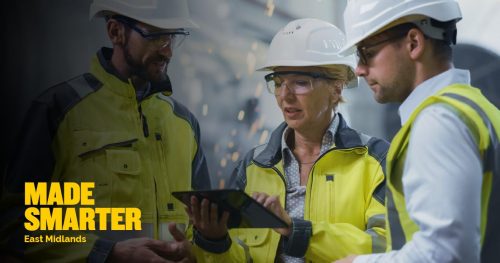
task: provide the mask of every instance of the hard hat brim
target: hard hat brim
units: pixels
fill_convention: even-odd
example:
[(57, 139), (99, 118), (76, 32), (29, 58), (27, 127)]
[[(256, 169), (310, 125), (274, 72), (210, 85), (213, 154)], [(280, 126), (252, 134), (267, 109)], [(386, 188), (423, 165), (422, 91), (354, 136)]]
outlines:
[(277, 67), (283, 67), (287, 66), (292, 67), (310, 67), (308, 66), (325, 67), (343, 65), (353, 68), (357, 67), (356, 66), (351, 60), (347, 59), (345, 61), (339, 60), (331, 61), (326, 61), (321, 63), (308, 61), (292, 60), (288, 60), (274, 61), (274, 63), (261, 66), (255, 71), (272, 71)]

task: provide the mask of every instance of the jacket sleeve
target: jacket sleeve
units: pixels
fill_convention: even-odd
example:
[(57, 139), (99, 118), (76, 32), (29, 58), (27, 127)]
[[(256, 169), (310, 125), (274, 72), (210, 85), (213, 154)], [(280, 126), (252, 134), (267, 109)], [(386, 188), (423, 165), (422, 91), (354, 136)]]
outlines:
[(192, 162), (192, 188), (197, 190), (208, 189), (212, 189), (210, 177), (206, 160), (202, 147), (201, 142), (200, 129), (199, 124), (195, 117), (192, 115), (193, 128), (195, 135), (195, 139), (198, 147), (196, 153)]
[[(87, 94), (98, 88), (98, 84), (90, 74), (84, 74), (69, 82), (64, 82), (45, 91), (32, 102), (13, 146), (7, 166), (3, 184), (1, 203), (0, 223), (5, 226), (0, 229), (2, 250), (28, 261), (42, 262), (71, 261), (78, 261), (85, 262), (97, 239), (96, 235), (80, 232), (71, 232), (74, 236), (82, 234), (86, 239), (85, 243), (24, 243), (25, 235), (35, 236), (38, 232), (29, 232), (25, 230), (23, 225), (24, 217), (24, 182), (48, 182), (53, 181), (55, 162), (53, 147), (53, 142), (61, 122), (67, 111)], [(79, 92), (79, 88), (73, 84), (80, 81), (85, 84), (89, 84), (90, 88), (87, 93)], [(46, 231), (42, 235), (56, 235), (59, 233)]]
[(222, 240), (218, 240), (216, 241), (203, 239), (202, 237), (197, 237), (196, 230), (194, 236), (194, 240), (193, 251), (196, 257), (197, 262), (218, 263), (247, 262), (251, 262), (251, 258), (248, 247), (241, 241), (235, 238), (231, 238), (231, 236), (236, 236), (231, 234), (232, 231), (229, 231), (228, 235)]
[(47, 105), (38, 101), (32, 103), (11, 150), (9, 159), (6, 171), (3, 177), (0, 220), (2, 227), (0, 231), (2, 239), (1, 242), (2, 250), (18, 255), (22, 255), (24, 248), (24, 243), (23, 239), (24, 229), (22, 224), (24, 217), (24, 182), (30, 182), (50, 181), (54, 164), (54, 159), (51, 147), (53, 130), (52, 119)]
[(85, 262), (97, 239), (96, 235), (71, 232), (75, 236), (80, 234), (86, 238), (86, 243), (24, 243), (24, 235), (35, 236), (56, 235), (64, 233), (43, 231), (39, 233), (26, 231), (23, 226), (24, 216), (24, 182), (48, 182), (52, 178), (54, 166), (54, 155), (52, 149), (53, 138), (58, 125), (58, 117), (54, 106), (39, 100), (35, 100), (30, 107), (14, 145), (4, 178), (4, 187), (1, 202), (1, 222), (4, 227), (1, 230), (2, 242), (2, 250), (31, 262), (53, 262), (57, 259), (67, 261)]

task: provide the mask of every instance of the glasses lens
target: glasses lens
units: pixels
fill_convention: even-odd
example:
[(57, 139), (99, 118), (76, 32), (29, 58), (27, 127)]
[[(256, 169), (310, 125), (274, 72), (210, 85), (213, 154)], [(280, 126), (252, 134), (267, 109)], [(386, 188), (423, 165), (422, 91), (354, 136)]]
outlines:
[(293, 91), (294, 94), (304, 94), (312, 90), (312, 80), (310, 77), (302, 76), (297, 76), (293, 78), (289, 79), (290, 87)]
[(188, 35), (180, 34), (175, 34), (177, 35), (172, 35), (171, 41), (171, 45), (173, 48), (177, 48), (181, 46), (186, 38), (187, 36)]
[(288, 88), (289, 92), (296, 94), (303, 94), (307, 93), (312, 90), (312, 78), (308, 76), (295, 75), (293, 76), (274, 76), (266, 79), (266, 86), (268, 90), (271, 94), (278, 95), (280, 94), (283, 88)]
[(266, 86), (268, 90), (271, 94), (279, 94), (281, 88), (282, 82), (278, 77), (272, 77), (274, 78), (267, 79), (266, 82)]
[(158, 35), (154, 36), (150, 36), (147, 38), (155, 47), (162, 48), (169, 46), (172, 50), (173, 49), (180, 47), (186, 38), (186, 34), (173, 34), (169, 33), (169, 34)]

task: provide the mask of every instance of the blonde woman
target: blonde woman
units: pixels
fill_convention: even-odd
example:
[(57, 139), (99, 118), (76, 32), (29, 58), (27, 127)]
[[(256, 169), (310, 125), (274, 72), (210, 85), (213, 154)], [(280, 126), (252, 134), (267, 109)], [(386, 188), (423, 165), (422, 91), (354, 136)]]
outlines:
[(254, 262), (328, 262), (352, 254), (365, 254), (385, 251), (384, 167), (385, 157), (389, 145), (385, 141), (359, 133), (348, 126), (341, 114), (335, 111), (342, 98), (342, 89), (354, 80), (353, 66), (355, 62), (353, 57), (340, 57), (335, 54), (344, 44), (344, 34), (332, 24), (316, 19), (299, 19), (291, 22), (278, 32), (271, 42), (266, 65), (260, 70), (271, 71), (265, 78), (269, 92), (275, 96), (277, 104), (283, 114), (284, 122), (273, 131), (269, 142), (250, 151), (233, 173), (232, 186), (241, 188), (288, 223), (289, 228), (275, 229), (235, 229), (228, 232), (226, 226), (227, 214), (220, 219), (216, 217), (217, 207), (206, 200), (200, 202), (193, 197), (189, 213), (195, 227), (194, 242), (198, 261), (229, 262), (244, 262), (250, 259)]

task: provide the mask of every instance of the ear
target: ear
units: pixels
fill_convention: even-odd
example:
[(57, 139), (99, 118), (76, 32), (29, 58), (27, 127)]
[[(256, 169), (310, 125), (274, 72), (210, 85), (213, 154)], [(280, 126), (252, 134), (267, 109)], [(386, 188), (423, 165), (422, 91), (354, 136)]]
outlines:
[(125, 29), (124, 25), (118, 22), (117, 20), (113, 19), (109, 19), (107, 22), (107, 30), (108, 36), (111, 41), (114, 45), (124, 45), (126, 41)]
[(343, 83), (341, 81), (335, 80), (330, 85), (330, 91), (331, 97), (335, 102), (339, 97), (340, 99), (342, 91), (343, 87)]
[(422, 31), (416, 28), (413, 28), (408, 31), (407, 38), (409, 41), (407, 45), (407, 48), (409, 52), (410, 57), (412, 60), (416, 60), (420, 59), (423, 55), (426, 47), (425, 36)]
[(339, 95), (340, 97), (344, 84), (343, 86), (343, 82), (339, 80), (337, 80), (333, 82), (332, 89), (333, 95)]

